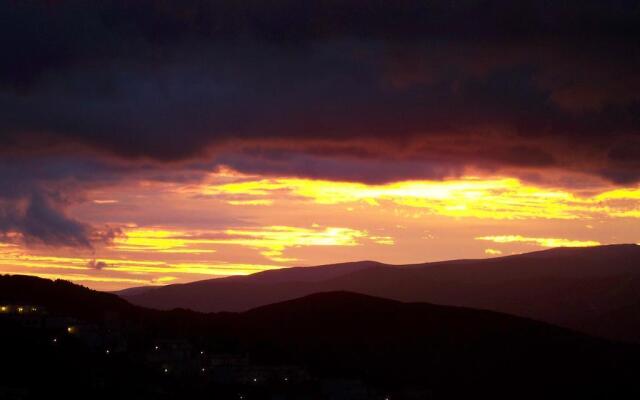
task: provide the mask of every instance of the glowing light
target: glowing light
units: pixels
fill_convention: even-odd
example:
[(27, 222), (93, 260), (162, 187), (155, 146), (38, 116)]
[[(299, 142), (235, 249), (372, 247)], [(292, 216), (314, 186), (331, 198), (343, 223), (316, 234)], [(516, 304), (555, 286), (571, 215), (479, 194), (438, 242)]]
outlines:
[(390, 236), (369, 236), (369, 239), (375, 243), (380, 244), (388, 245), (392, 245), (396, 243), (395, 242), (394, 239)]
[[(15, 274), (25, 273), (16, 268), (24, 268), (48, 271), (47, 272), (29, 271), (30, 275), (51, 279), (56, 279), (62, 276), (68, 280), (80, 282), (88, 282), (133, 285), (149, 285), (149, 280), (139, 278), (141, 274), (161, 274), (165, 276), (155, 276), (154, 283), (165, 283), (173, 281), (176, 277), (166, 274), (190, 274), (220, 276), (239, 275), (245, 275), (270, 269), (281, 268), (277, 265), (265, 264), (249, 264), (218, 262), (180, 262), (170, 263), (161, 261), (102, 258), (104, 262), (110, 265), (109, 271), (116, 274), (128, 274), (124, 276), (118, 276), (99, 274), (96, 269), (88, 267), (86, 258), (54, 256), (44, 256), (28, 254), (26, 249), (13, 246), (10, 250), (0, 251), (0, 267), (7, 267), (2, 273)], [(60, 270), (62, 274), (52, 273), (51, 270)], [(148, 256), (148, 252), (140, 251), (143, 255)]]
[(640, 218), (640, 189), (617, 189), (590, 196), (579, 196), (568, 191), (527, 185), (514, 178), (497, 178), (485, 179), (473, 177), (441, 181), (406, 181), (379, 185), (319, 180), (282, 178), (266, 179), (240, 175), (239, 182), (203, 185), (196, 188), (191, 187), (182, 189), (204, 195), (222, 198), (237, 204), (255, 201), (271, 201), (286, 198), (309, 199), (318, 204), (328, 205), (347, 203), (362, 203), (375, 208), (389, 202), (393, 205), (426, 210), (432, 214), (454, 217), (469, 217), (487, 219), (567, 219), (592, 218), (599, 214), (615, 217)]
[(600, 245), (602, 243), (591, 240), (575, 240), (560, 238), (545, 238), (525, 237), (518, 235), (500, 235), (496, 236), (489, 236), (477, 237), (476, 240), (480, 240), (491, 241), (497, 243), (512, 243), (517, 242), (535, 244), (544, 247), (587, 247)]
[[(225, 276), (246, 275), (267, 270), (278, 269), (282, 266), (263, 264), (253, 264), (217, 263), (191, 263), (183, 262), (181, 263), (172, 263), (169, 267), (173, 273), (179, 273), (198, 274), (220, 276)], [(144, 268), (145, 272), (157, 272), (152, 269)], [(161, 272), (168, 272), (167, 268), (163, 268)]]
[[(389, 263), (410, 263), (460, 257), (495, 256), (523, 250), (523, 245), (542, 247), (597, 245), (601, 242), (638, 242), (635, 218), (640, 218), (640, 188), (612, 188), (604, 186), (576, 189), (546, 187), (503, 176), (483, 178), (470, 176), (441, 181), (419, 180), (379, 184), (369, 184), (241, 174), (229, 169), (221, 169), (200, 183), (164, 182), (129, 182), (106, 190), (86, 193), (89, 201), (68, 207), (70, 215), (98, 226), (107, 222), (123, 231), (110, 242), (98, 244), (93, 251), (24, 245), (24, 238), (19, 232), (5, 232), (0, 243), (0, 268), (3, 274), (27, 274), (52, 279), (60, 278), (103, 290), (115, 290), (127, 287), (157, 285), (236, 275), (243, 275), (290, 266), (314, 265), (362, 259), (374, 259)], [(201, 218), (181, 220), (185, 210)], [(152, 225), (153, 221), (172, 221), (172, 225)], [(88, 262), (99, 259), (107, 268)], [(99, 221), (91, 218), (105, 212)], [(108, 206), (120, 202), (124, 207)], [(483, 240), (467, 247), (473, 240)]]
[(367, 232), (348, 228), (334, 227), (321, 228), (316, 226), (312, 228), (304, 228), (284, 226), (270, 226), (258, 229), (231, 229), (224, 231), (231, 238), (217, 241), (218, 243), (235, 244), (257, 249), (261, 249), (261, 254), (272, 261), (286, 262), (295, 260), (294, 258), (284, 257), (282, 255), (285, 249), (290, 247), (313, 246), (358, 246), (358, 239), (367, 237)]
[(640, 189), (636, 188), (621, 188), (603, 192), (599, 194), (594, 197), (596, 201), (619, 200), (640, 200)]
[[(181, 252), (185, 253), (216, 252), (214, 248), (202, 246), (231, 245), (237, 245), (259, 250), (262, 255), (272, 261), (281, 262), (295, 261), (297, 259), (283, 256), (283, 252), (288, 248), (311, 246), (358, 246), (361, 239), (369, 238), (374, 243), (386, 245), (393, 244), (393, 239), (388, 236), (369, 236), (368, 232), (360, 230), (342, 227), (322, 227), (314, 224), (310, 227), (276, 226), (268, 226), (256, 228), (233, 228), (222, 231), (174, 231), (164, 228), (147, 228), (143, 229), (131, 228), (126, 231), (126, 235), (116, 240), (115, 249), (127, 251), (152, 251), (160, 249), (165, 252)], [(236, 264), (231, 266), (236, 275), (249, 273), (267, 269), (279, 268), (272, 265), (246, 265)], [(203, 272), (192, 270), (202, 268), (204, 264), (188, 263), (176, 263), (171, 266), (176, 270), (187, 272)], [(225, 265), (209, 265), (205, 267), (210, 270), (216, 270), (224, 269)], [(139, 267), (136, 269), (149, 271), (152, 267)]]
[(273, 204), (273, 200), (265, 199), (256, 199), (254, 200), (230, 200), (229, 199), (228, 204), (240, 206), (240, 205), (244, 206), (248, 205), (251, 206), (268, 206)]
[(118, 200), (110, 199), (96, 199), (92, 202), (99, 205), (112, 204), (118, 203)]
[(196, 238), (189, 232), (174, 230), (150, 229), (144, 229), (135, 228), (126, 230), (125, 236), (114, 239), (115, 249), (122, 251), (151, 251), (165, 253), (214, 253), (215, 249), (200, 248), (193, 245), (204, 244), (208, 244), (209, 241)]

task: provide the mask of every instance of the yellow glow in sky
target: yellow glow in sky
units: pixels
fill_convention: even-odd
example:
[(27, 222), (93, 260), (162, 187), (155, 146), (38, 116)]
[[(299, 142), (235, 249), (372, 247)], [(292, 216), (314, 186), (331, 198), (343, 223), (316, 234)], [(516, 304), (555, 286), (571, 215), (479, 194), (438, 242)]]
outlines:
[(211, 253), (216, 250), (196, 247), (199, 244), (207, 244), (209, 241), (196, 238), (188, 232), (157, 229), (134, 229), (128, 228), (123, 236), (115, 238), (114, 242), (116, 250), (125, 251), (132, 251), (136, 252), (143, 251), (151, 251), (169, 253)]
[[(6, 244), (0, 247), (0, 269), (2, 273), (17, 274), (25, 273), (46, 278), (56, 278), (60, 277), (77, 282), (88, 283), (116, 284), (116, 288), (120, 283), (126, 286), (137, 285), (168, 283), (177, 279), (174, 275), (220, 276), (245, 275), (271, 269), (281, 268), (277, 265), (261, 264), (252, 264), (213, 262), (179, 262), (171, 263), (155, 260), (148, 260), (144, 261), (122, 258), (100, 258), (100, 262), (104, 263), (105, 267), (99, 270), (91, 266), (91, 262), (87, 258), (29, 254), (28, 249), (24, 249), (19, 246)], [(157, 275), (151, 281), (144, 278), (150, 275)]]
[(530, 243), (549, 248), (558, 247), (584, 247), (597, 246), (601, 244), (600, 242), (591, 240), (574, 240), (559, 238), (547, 238), (525, 237), (518, 235), (501, 235), (497, 236), (491, 236), (477, 237), (476, 240), (483, 240), (498, 243), (512, 243), (516, 242), (525, 243)]
[[(203, 195), (229, 197), (229, 204), (236, 204), (240, 201), (258, 201), (269, 198), (269, 205), (276, 199), (287, 195), (310, 199), (318, 204), (363, 203), (374, 206), (386, 202), (399, 206), (424, 209), (433, 214), (451, 217), (469, 217), (485, 219), (572, 219), (591, 218), (601, 215), (616, 217), (640, 217), (640, 189), (619, 189), (607, 191), (593, 196), (579, 196), (565, 190), (544, 188), (527, 185), (514, 178), (483, 179), (468, 177), (449, 181), (408, 181), (381, 185), (302, 179), (260, 179), (214, 185), (204, 185), (196, 189)], [(236, 200), (232, 196), (245, 196), (253, 199)]]
[(488, 248), (484, 250), (485, 254), (492, 256), (501, 255), (502, 253), (502, 251), (497, 249)]
[[(144, 229), (130, 228), (126, 230), (125, 235), (115, 239), (115, 249), (123, 251), (135, 251), (142, 252), (153, 251), (169, 253), (214, 253), (216, 249), (205, 247), (215, 245), (236, 245), (259, 250), (261, 254), (270, 260), (282, 262), (294, 261), (297, 259), (283, 256), (285, 249), (295, 247), (324, 246), (357, 246), (360, 239), (369, 237), (367, 232), (343, 227), (321, 227), (316, 224), (309, 228), (286, 226), (269, 226), (257, 228), (234, 228), (221, 231), (197, 231), (191, 232), (166, 230), (161, 228), (155, 229)], [(369, 239), (380, 244), (393, 244), (392, 239), (388, 237), (374, 236)]]
[(123, 232), (110, 243), (98, 243), (93, 249), (54, 248), (22, 243), (20, 235), (6, 235), (0, 245), (0, 272), (65, 278), (93, 287), (110, 290), (139, 285), (175, 283), (233, 275), (243, 275), (283, 267), (327, 264), (368, 259), (394, 264), (406, 264), (450, 259), (490, 257), (560, 246), (589, 246), (612, 243), (637, 243), (640, 239), (640, 188), (607, 187), (575, 190), (537, 186), (511, 177), (469, 177), (439, 181), (409, 181), (375, 185), (359, 183), (279, 177), (252, 176), (230, 171), (211, 174), (199, 184), (157, 181), (127, 182), (89, 194), (86, 202), (69, 207), (70, 217), (98, 227), (111, 226)]

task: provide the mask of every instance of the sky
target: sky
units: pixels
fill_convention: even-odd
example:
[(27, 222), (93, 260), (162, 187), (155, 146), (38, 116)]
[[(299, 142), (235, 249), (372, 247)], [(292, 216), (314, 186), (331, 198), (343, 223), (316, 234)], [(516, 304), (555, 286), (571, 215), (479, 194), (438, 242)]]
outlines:
[(554, 247), (640, 242), (640, 7), (636, 1), (416, 1), (230, 1), (180, 0), (100, 1), (4, 1), (0, 5), (0, 112), (0, 273), (60, 278), (103, 290), (194, 281), (293, 266), (306, 266), (367, 259), (402, 264), (461, 258), (495, 257)]

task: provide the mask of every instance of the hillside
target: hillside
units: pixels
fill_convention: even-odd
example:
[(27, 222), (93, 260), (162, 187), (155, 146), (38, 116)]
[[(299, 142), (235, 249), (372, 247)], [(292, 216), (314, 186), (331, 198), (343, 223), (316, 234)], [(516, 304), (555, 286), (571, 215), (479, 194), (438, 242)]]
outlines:
[[(135, 304), (158, 309), (186, 308), (204, 312), (225, 311), (241, 311), (318, 292), (343, 290), (404, 301), (433, 303), (487, 309), (531, 318), (614, 339), (640, 341), (640, 331), (635, 329), (628, 330), (618, 328), (612, 315), (619, 315), (640, 301), (640, 245), (612, 245), (587, 248), (562, 248), (497, 258), (477, 260), (459, 260), (402, 266), (364, 263), (368, 267), (355, 270), (344, 268), (342, 274), (336, 274), (342, 265), (309, 268), (318, 278), (323, 276), (318, 271), (329, 268), (333, 276), (326, 279), (304, 280), (299, 277), (300, 268), (290, 270), (278, 270), (278, 280), (266, 279), (269, 275), (256, 274), (251, 276), (210, 280), (178, 285), (170, 285), (123, 297)], [(624, 316), (626, 326), (640, 326), (640, 313)], [(608, 324), (604, 327), (596, 322), (607, 317)]]
[[(286, 365), (307, 370), (311, 378), (284, 399), (362, 399), (391, 397), (395, 399), (420, 399), (426, 397), (449, 399), (472, 395), (504, 399), (519, 398), (531, 399), (550, 394), (572, 396), (609, 396), (638, 395), (634, 367), (640, 359), (640, 350), (637, 346), (605, 341), (534, 321), (493, 312), (420, 303), (406, 303), (347, 292), (326, 292), (261, 307), (241, 313), (208, 314), (152, 311), (134, 306), (120, 315), (121, 328), (114, 332), (128, 341), (129, 346), (115, 358), (83, 350), (77, 345), (54, 351), (30, 330), (28, 335), (8, 328), (11, 321), (0, 319), (4, 339), (2, 343), (5, 359), (0, 381), (0, 394), (4, 384), (14, 388), (26, 378), (50, 382), (45, 368), (34, 368), (21, 358), (25, 347), (52, 354), (43, 365), (50, 366), (53, 359), (85, 376), (87, 371), (77, 368), (77, 361), (91, 366), (93, 372), (80, 385), (86, 390), (95, 390), (93, 379), (109, 389), (103, 393), (122, 393), (122, 386), (132, 375), (144, 380), (136, 382), (137, 398), (177, 398), (203, 398), (217, 393), (219, 398), (238, 398), (237, 390), (253, 390), (254, 398), (280, 398), (265, 395), (283, 388), (261, 381), (243, 386), (220, 385), (203, 376), (190, 377), (189, 373), (162, 378), (153, 365), (143, 362), (158, 340), (169, 335), (174, 343), (191, 343), (194, 358), (203, 357), (197, 349), (247, 355), (252, 365)], [(83, 312), (80, 303), (101, 304), (102, 309), (93, 309), (98, 314), (123, 311), (121, 300), (69, 284), (33, 278), (1, 276), (0, 287), (13, 287), (11, 300), (37, 305), (53, 311), (59, 303), (58, 295), (72, 301), (75, 297), (79, 309), (67, 308), (67, 316), (79, 318)], [(49, 396), (73, 385), (74, 376), (56, 373), (56, 385), (47, 388)], [(368, 394), (356, 395), (351, 391), (360, 385)], [(190, 366), (190, 358), (180, 358), (179, 365)], [(8, 299), (0, 291), (0, 301), (6, 303)], [(70, 398), (82, 396), (74, 391)], [(41, 293), (30, 291), (37, 286)]]

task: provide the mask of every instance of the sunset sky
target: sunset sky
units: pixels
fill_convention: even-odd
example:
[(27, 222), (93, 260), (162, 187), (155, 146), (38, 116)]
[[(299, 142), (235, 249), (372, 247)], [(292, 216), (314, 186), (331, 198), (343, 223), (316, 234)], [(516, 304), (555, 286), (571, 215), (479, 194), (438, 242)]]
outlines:
[(554, 247), (640, 242), (640, 8), (635, 1), (599, 2), (496, 2), (491, 7), (480, 1), (309, 2), (293, 1), (114, 1), (5, 1), (0, 6), (0, 37), (5, 37), (0, 64), (0, 272), (67, 279), (90, 287), (107, 290), (192, 281), (293, 266), (306, 266), (366, 259), (401, 264), (460, 258), (494, 257)]

